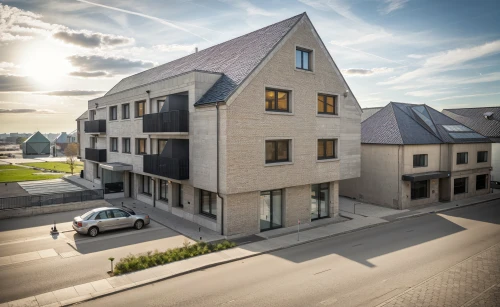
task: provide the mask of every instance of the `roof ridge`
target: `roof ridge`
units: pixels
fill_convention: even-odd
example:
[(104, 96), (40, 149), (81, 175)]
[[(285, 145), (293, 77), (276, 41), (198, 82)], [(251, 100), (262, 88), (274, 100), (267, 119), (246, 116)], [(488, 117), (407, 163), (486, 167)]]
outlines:
[[(417, 120), (416, 120), (400, 108), (398, 106), (399, 111), (400, 111), (407, 117), (412, 121), (416, 123), (421, 127), (424, 129), (441, 142), (444, 143), (443, 139), (439, 136), (439, 137), (435, 135), (435, 134), (431, 132), (423, 125)], [(397, 115), (396, 117), (396, 121), (398, 125), (398, 129), (400, 130), (401, 129), (400, 126)], [(403, 143), (404, 145), (404, 141), (403, 139)], [(391, 104), (393, 104), (392, 101)], [(411, 110), (412, 112), (414, 111), (412, 110)], [(403, 102), (402, 104), (404, 104)], [(430, 117), (430, 114), (429, 115)], [(437, 131), (437, 128), (436, 129)], [(400, 133), (401, 135), (401, 132)]]

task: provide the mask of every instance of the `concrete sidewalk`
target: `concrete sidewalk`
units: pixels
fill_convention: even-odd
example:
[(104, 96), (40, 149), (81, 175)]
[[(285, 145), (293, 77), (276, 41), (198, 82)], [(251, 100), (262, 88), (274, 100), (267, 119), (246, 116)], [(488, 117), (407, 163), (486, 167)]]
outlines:
[[(199, 270), (274, 251), (319, 240), (333, 236), (347, 233), (390, 222), (389, 220), (373, 216), (364, 216), (346, 212), (342, 212), (343, 217), (349, 218), (349, 220), (303, 231), (299, 234), (293, 233), (243, 245), (227, 250), (200, 256), (132, 273), (121, 275), (38, 295), (0, 305), (0, 307), (35, 306), (65, 306), (92, 299), (133, 288), (186, 274)], [(463, 207), (496, 199), (500, 199), (500, 194), (490, 194), (467, 200), (452, 202), (413, 211), (403, 212), (407, 215), (391, 220), (399, 220), (403, 218), (409, 218), (419, 215), (449, 210), (453, 208)]]

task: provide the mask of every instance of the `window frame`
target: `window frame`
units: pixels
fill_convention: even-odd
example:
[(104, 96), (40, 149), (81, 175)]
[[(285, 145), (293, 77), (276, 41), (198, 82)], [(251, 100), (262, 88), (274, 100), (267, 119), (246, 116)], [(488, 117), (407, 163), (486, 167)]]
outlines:
[[(215, 210), (217, 213), (217, 198), (216, 193), (205, 190), (199, 189), (199, 210), (200, 214), (206, 216), (210, 218), (216, 219), (217, 218), (217, 214), (214, 215), (212, 212), (213, 210), (213, 206), (215, 205)], [(203, 196), (204, 192), (208, 193), (209, 207), (209, 212), (207, 212), (203, 211), (204, 200)], [(215, 204), (213, 204), (212, 201), (212, 197), (214, 193), (215, 197)]]
[(116, 121), (118, 118), (117, 107), (116, 105), (114, 106), (110, 106), (109, 109), (109, 121)]
[[(337, 140), (339, 140), (334, 138), (332, 139), (328, 139), (322, 138), (324, 139), (317, 139), (317, 160), (329, 160), (338, 159), (337, 148)], [(333, 156), (328, 156), (327, 153), (327, 147), (326, 145), (328, 141), (333, 141)], [(320, 157), (319, 154), (319, 147), (321, 141), (323, 144), (323, 157)]]
[[(430, 197), (430, 192), (429, 194), (430, 188), (430, 181), (428, 180), (421, 180), (419, 181), (411, 182), (411, 198), (412, 202), (414, 200), (425, 199)], [(425, 182), (426, 188), (425, 196), (421, 196), (417, 197), (416, 193), (417, 189), (415, 186), (415, 183), (422, 183), (420, 182)]]
[[(147, 139), (145, 138), (136, 138), (136, 155), (146, 155), (147, 153)], [(144, 141), (144, 152), (141, 152), (140, 149), (140, 145), (138, 144), (142, 141)]]
[[(428, 154), (417, 154), (413, 155), (413, 168), (429, 167), (428, 166)], [(416, 158), (420, 157), (423, 156), (424, 156), (424, 161), (425, 161), (424, 165), (416, 165)]]
[[(122, 138), (122, 153), (125, 153), (130, 154), (131, 152), (131, 138), (127, 137), (123, 137), (125, 138)], [(128, 139), (128, 151), (126, 151), (127, 147), (125, 145), (125, 141), (127, 141)]]
[[(478, 151), (477, 154), (477, 163), (484, 163), (488, 162), (488, 151)], [(484, 159), (480, 161), (480, 154), (482, 154)]]
[[(135, 104), (135, 118), (142, 118), (146, 113), (146, 101), (144, 100), (140, 101), (136, 101)], [(142, 115), (138, 115), (139, 113), (139, 105), (142, 104), (143, 106), (143, 113)]]
[[(460, 178), (454, 178), (453, 185), (453, 191), (454, 195), (457, 195), (464, 194), (468, 193), (468, 177), (462, 177)], [(456, 188), (457, 190), (456, 183), (457, 180), (463, 180), (465, 181), (464, 186), (464, 191), (462, 192), (457, 193)]]
[[(295, 51), (295, 69), (296, 69), (304, 71), (312, 71), (312, 56), (313, 50), (308, 49), (296, 46)], [(304, 59), (303, 54), (306, 53), (308, 54), (308, 68), (303, 68), (304, 66), (304, 62), (303, 64)], [(297, 67), (297, 51), (300, 52), (300, 57), (301, 67)]]
[[(168, 187), (169, 185), (168, 180), (166, 180), (160, 179), (159, 186), (159, 200), (166, 201), (168, 204)], [(165, 191), (165, 195), (163, 198), (162, 187), (165, 185), (166, 190)]]
[[(290, 98), (292, 91), (290, 90), (274, 88), (270, 87), (266, 87), (265, 89), (264, 96), (264, 102), (265, 110), (266, 112), (279, 113), (292, 113), (290, 103)], [(285, 110), (278, 109), (278, 93), (280, 92), (287, 93), (287, 109)], [(268, 109), (267, 106), (267, 92), (270, 91), (274, 92), (274, 98), (275, 109)]]
[(182, 208), (184, 207), (183, 204), (183, 186), (182, 184), (178, 184), (178, 198), (179, 204), (178, 202), (178, 207)]
[[(141, 193), (147, 195), (151, 196), (152, 195), (151, 190), (151, 177), (143, 175), (142, 176)], [(147, 192), (144, 191), (145, 181), (147, 178)]]
[[(116, 137), (110, 137), (110, 152), (118, 152), (118, 138)], [(113, 148), (113, 145), (116, 145), (116, 148)]]
[[(319, 115), (338, 116), (338, 103), (339, 95), (333, 94), (322, 93), (318, 93), (317, 96), (317, 105), (316, 103), (317, 111), (317, 115)], [(334, 100), (333, 109), (333, 113), (331, 112), (327, 112), (327, 97), (332, 97)], [(319, 99), (321, 95), (324, 99), (323, 104), (323, 112), (320, 112), (319, 105)]]
[[(458, 165), (461, 165), (468, 164), (468, 152), (457, 152), (456, 160), (456, 164)], [(466, 162), (460, 162), (459, 164), (459, 159), (460, 155), (464, 155), (465, 159), (463, 160)], [(461, 158), (460, 161), (462, 160)]]
[[(291, 162), (291, 157), (290, 153), (291, 141), (290, 139), (275, 139), (271, 140), (265, 140), (265, 164), (270, 164), (270, 165), (278, 163), (286, 163)], [(278, 159), (278, 142), (287, 142), (287, 156), (286, 160), (281, 159)], [(269, 143), (273, 143), (274, 145), (274, 159), (272, 160), (267, 160), (267, 144)]]
[[(481, 175), (476, 175), (476, 191), (484, 190), (488, 189), (488, 178), (489, 178), (488, 174), (479, 174)], [(482, 187), (478, 188), (478, 178), (480, 177), (484, 177), (484, 187)]]
[[(262, 225), (258, 225), (261, 233), (262, 232), (276, 229), (283, 228), (283, 210), (284, 190), (282, 189), (274, 189), (276, 190), (271, 190), (261, 191), (260, 194), (260, 199), (263, 195), (267, 194), (269, 195), (270, 203), (270, 224), (268, 228), (262, 228)], [(274, 211), (275, 201), (274, 195), (279, 193), (280, 199), (279, 209), (280, 215), (279, 220), (280, 218), (280, 222), (279, 226), (273, 226), (275, 209)], [(260, 203), (259, 206), (259, 212), (262, 208), (262, 203)], [(259, 217), (259, 224), (260, 224), (261, 219)], [(260, 201), (262, 201), (261, 198)]]
[[(130, 103), (124, 103), (126, 104), (122, 104), (122, 119), (130, 119)], [(128, 108), (128, 112), (125, 112), (125, 109)]]

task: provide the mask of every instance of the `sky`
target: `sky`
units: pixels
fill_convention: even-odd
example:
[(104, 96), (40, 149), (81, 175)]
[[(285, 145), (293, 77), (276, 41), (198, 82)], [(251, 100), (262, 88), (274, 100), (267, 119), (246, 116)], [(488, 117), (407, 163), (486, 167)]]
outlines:
[(436, 109), (500, 105), (500, 0), (240, 0), (19, 0), (0, 2), (0, 132), (70, 132), (76, 129), (76, 120), (87, 108), (87, 101), (103, 95), (124, 77), (190, 54), (197, 47), (201, 50), (301, 13), (306, 12), (359, 102), (362, 108), (384, 106), (391, 101), (426, 104)]

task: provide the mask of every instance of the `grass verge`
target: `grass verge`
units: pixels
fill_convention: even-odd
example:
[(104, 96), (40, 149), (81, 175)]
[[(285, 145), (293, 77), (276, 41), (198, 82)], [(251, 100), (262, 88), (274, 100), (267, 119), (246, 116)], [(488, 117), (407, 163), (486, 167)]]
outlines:
[[(68, 163), (62, 162), (36, 162), (34, 163), (22, 163), (22, 165), (24, 165), (38, 168), (43, 169), (61, 172), (70, 173), (71, 173), (71, 171)], [(76, 163), (75, 166), (74, 170), (74, 174), (79, 174), (80, 172), (83, 168), (83, 163)]]
[(157, 252), (159, 251), (152, 252), (150, 251), (144, 254), (137, 255), (130, 255), (121, 259), (115, 266), (113, 273), (116, 275), (137, 271), (189, 258), (217, 251), (228, 249), (236, 246), (235, 242), (226, 241), (216, 244), (202, 242), (191, 244), (186, 241), (183, 247), (169, 249), (164, 252)]
[(27, 168), (18, 167), (16, 168), (0, 168), (0, 183), (11, 182), (31, 181), (36, 180), (42, 180), (62, 178), (63, 174), (51, 173), (42, 173), (41, 171)]

